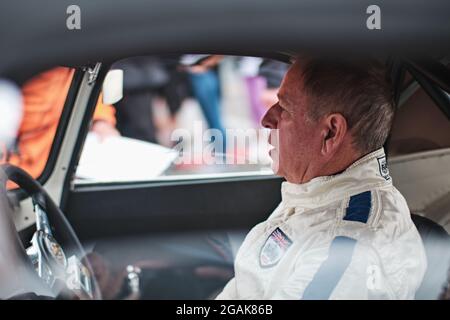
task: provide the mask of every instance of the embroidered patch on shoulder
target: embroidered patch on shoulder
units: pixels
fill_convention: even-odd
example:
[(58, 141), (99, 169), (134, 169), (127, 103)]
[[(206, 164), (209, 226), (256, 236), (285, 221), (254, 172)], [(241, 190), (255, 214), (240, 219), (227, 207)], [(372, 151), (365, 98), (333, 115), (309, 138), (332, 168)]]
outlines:
[(391, 178), (389, 172), (388, 166), (387, 165), (386, 156), (381, 157), (377, 158), (379, 166), (380, 174), (381, 176), (387, 180), (390, 180)]
[(292, 240), (279, 228), (276, 228), (269, 236), (261, 249), (260, 256), (260, 263), (261, 267), (266, 268), (271, 267), (277, 264), (281, 259), (284, 254), (292, 244)]

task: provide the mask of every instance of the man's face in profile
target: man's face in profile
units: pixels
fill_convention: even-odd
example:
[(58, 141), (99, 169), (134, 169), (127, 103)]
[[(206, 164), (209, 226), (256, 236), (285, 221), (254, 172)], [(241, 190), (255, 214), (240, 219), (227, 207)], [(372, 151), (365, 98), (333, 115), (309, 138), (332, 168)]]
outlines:
[(316, 122), (309, 118), (308, 111), (310, 107), (308, 98), (304, 92), (301, 68), (300, 64), (296, 62), (291, 67), (284, 78), (278, 93), (279, 101), (268, 110), (262, 120), (262, 125), (267, 128), (271, 128), (271, 133), (270, 144), (275, 148), (269, 152), (273, 161), (272, 168), (276, 174), (285, 177), (287, 181), (294, 183), (303, 183), (309, 166), (320, 156), (321, 145), (322, 141), (319, 127)]

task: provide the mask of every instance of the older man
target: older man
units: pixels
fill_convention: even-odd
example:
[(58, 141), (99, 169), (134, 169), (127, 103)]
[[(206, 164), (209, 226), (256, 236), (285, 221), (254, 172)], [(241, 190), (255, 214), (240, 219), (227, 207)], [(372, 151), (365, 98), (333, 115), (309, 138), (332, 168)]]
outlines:
[(391, 88), (383, 65), (376, 61), (352, 62), (338, 62), (311, 59), (307, 61), (296, 61), (289, 70), (278, 93), (279, 101), (271, 107), (263, 119), (262, 124), (276, 133), (277, 139), (270, 139), (274, 149), (270, 151), (274, 171), (286, 179), (282, 186), (282, 202), (269, 218), (252, 229), (239, 250), (235, 263), (235, 276), (225, 287), (218, 299), (412, 299), (421, 283), (426, 267), (426, 257), (421, 239), (411, 220), (407, 202), (393, 185), (387, 166), (383, 146), (392, 125), (394, 110)]

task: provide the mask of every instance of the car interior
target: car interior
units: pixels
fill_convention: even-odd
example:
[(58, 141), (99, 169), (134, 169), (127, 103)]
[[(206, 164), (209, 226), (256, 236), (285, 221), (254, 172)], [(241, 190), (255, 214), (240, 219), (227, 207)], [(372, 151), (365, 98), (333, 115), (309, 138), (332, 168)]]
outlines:
[[(1, 299), (22, 297), (25, 292), (28, 298), (129, 299), (213, 299), (233, 276), (234, 257), (247, 232), (256, 224), (266, 219), (281, 201), (280, 192), (281, 178), (270, 174), (220, 175), (200, 176), (194, 179), (180, 175), (174, 179), (156, 179), (148, 181), (94, 182), (77, 183), (75, 172), (80, 158), (103, 81), (112, 66), (112, 62), (76, 68), (46, 166), (39, 178), (35, 179), (19, 168), (6, 164), (2, 165), (2, 179), (0, 227), (2, 256), (9, 257), (10, 263), (0, 262)], [(391, 68), (396, 84), (398, 109), (391, 133), (386, 146), (390, 173), (396, 186), (407, 200), (413, 220), (423, 240), (428, 260), (428, 268), (421, 286), (416, 294), (416, 299), (438, 299), (445, 284), (450, 264), (450, 98), (450, 65), (446, 57), (430, 57), (423, 60), (393, 59)], [(68, 290), (57, 278), (64, 268), (74, 269), (76, 288)], [(295, 54), (277, 53), (269, 58), (288, 63)], [(20, 188), (9, 190), (5, 187), (7, 180), (13, 181)], [(66, 263), (66, 257), (76, 257)]]

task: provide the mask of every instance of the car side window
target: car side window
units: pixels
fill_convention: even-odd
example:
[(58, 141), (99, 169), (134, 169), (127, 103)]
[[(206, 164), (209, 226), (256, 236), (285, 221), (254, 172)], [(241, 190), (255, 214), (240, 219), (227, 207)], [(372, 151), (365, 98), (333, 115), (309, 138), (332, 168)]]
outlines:
[[(55, 136), (68, 92), (74, 75), (74, 69), (63, 67), (54, 67), (35, 76), (24, 83), (20, 89), (21, 107), (17, 109), (16, 125), (9, 141), (0, 141), (2, 148), (0, 161), (3, 163), (8, 163), (19, 167), (26, 171), (34, 178), (40, 177), (48, 161), (50, 152)], [(15, 184), (9, 183), (8, 188), (14, 188)]]
[(107, 130), (89, 133), (77, 168), (76, 184), (88, 183), (130, 181), (174, 180), (253, 175), (272, 175), (268, 141), (269, 131), (261, 126), (261, 120), (266, 111), (277, 101), (277, 92), (289, 64), (264, 58), (214, 55), (186, 54), (176, 55), (131, 57), (112, 64), (112, 70), (123, 70), (123, 98), (113, 105), (116, 132)]

